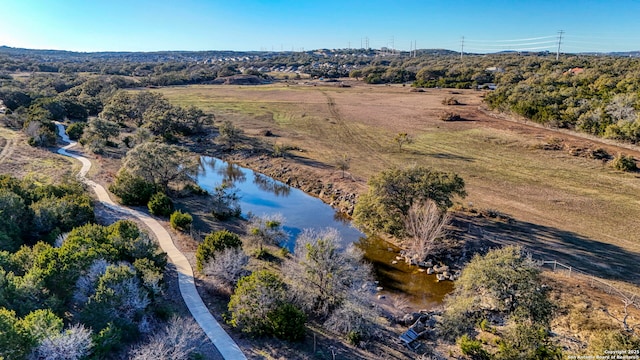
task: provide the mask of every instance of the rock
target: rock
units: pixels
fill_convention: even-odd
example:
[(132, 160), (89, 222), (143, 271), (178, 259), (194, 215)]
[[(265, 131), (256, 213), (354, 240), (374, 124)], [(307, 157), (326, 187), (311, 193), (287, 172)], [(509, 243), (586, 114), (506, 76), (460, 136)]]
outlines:
[(440, 282), (438, 281), (442, 281), (446, 280), (445, 276), (441, 274), (436, 274), (437, 281)]
[(397, 260), (393, 260), (391, 263), (395, 265), (396, 264), (398, 264), (398, 261)]
[(383, 287), (378, 286), (377, 288), (376, 286), (376, 291), (382, 291), (383, 289)]
[(449, 278), (453, 275), (447, 271), (445, 271), (444, 273), (443, 271), (443, 276), (447, 278)]
[(411, 325), (415, 322), (417, 318), (414, 313), (410, 314), (406, 314), (398, 321), (401, 323), (402, 323), (407, 326), (410, 325)]
[(419, 268), (418, 271), (420, 272), (424, 272), (427, 271), (423, 268)]
[(402, 256), (401, 256), (396, 256), (395, 259), (399, 261), (404, 259), (403, 258)]
[(430, 274), (434, 274), (434, 269), (431, 267), (430, 266), (427, 270), (427, 274), (432, 275)]
[(377, 298), (381, 300), (386, 298), (386, 296), (384, 295), (378, 295)]

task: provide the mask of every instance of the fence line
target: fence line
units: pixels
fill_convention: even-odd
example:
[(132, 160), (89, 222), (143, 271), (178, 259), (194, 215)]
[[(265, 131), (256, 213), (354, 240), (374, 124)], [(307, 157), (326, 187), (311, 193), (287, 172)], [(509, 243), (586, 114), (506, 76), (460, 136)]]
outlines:
[(580, 278), (585, 278), (589, 281), (592, 288), (599, 288), (609, 294), (615, 295), (623, 299), (623, 301), (630, 301), (640, 306), (640, 295), (631, 291), (620, 289), (615, 286), (588, 273), (566, 264), (561, 263), (556, 260), (541, 260), (536, 262), (542, 267), (546, 265), (552, 265), (552, 271), (562, 271), (567, 273), (570, 278), (573, 275)]
[[(556, 260), (533, 260), (541, 267), (547, 265), (551, 267), (553, 272), (560, 271), (565, 272), (569, 277), (574, 276), (586, 279), (590, 284), (592, 288), (599, 288), (609, 294), (615, 295), (619, 297), (624, 301), (629, 301), (640, 307), (640, 295), (636, 293), (626, 290), (617, 288), (615, 285), (600, 279), (584, 271), (569, 265), (559, 262)], [(468, 224), (468, 233), (472, 235), (479, 235), (480, 239), (484, 239), (486, 238), (498, 242), (500, 238), (500, 236), (494, 233), (486, 231), (481, 227), (476, 225)]]

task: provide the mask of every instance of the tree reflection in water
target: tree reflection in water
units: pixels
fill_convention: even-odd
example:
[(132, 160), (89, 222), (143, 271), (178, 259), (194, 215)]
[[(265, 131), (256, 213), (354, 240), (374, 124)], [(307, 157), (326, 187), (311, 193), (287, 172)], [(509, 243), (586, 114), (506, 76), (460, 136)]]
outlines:
[(264, 191), (272, 193), (277, 196), (287, 197), (290, 193), (291, 189), (288, 185), (278, 182), (265, 175), (255, 172), (254, 173), (254, 178), (253, 183), (260, 189)]

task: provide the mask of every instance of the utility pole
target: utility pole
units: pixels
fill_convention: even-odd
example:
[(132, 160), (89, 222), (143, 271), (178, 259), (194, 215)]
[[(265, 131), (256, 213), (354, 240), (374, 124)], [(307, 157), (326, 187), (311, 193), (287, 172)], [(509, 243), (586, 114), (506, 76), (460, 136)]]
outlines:
[(461, 40), (461, 45), (460, 58), (462, 61), (464, 50), (464, 35)]
[(561, 30), (557, 33), (559, 34), (558, 39), (558, 46), (556, 56), (556, 60), (559, 60), (559, 56), (562, 39), (564, 32), (565, 31)]

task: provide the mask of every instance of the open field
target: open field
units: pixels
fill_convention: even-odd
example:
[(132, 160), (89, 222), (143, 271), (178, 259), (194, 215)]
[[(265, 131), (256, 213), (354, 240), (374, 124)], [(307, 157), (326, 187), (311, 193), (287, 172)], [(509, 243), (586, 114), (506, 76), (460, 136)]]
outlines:
[[(351, 87), (291, 83), (260, 86), (193, 86), (158, 89), (175, 104), (195, 105), (215, 114), (217, 121), (230, 120), (254, 137), (268, 128), (277, 136), (270, 141), (301, 148), (299, 156), (311, 161), (334, 165), (337, 158), (347, 155), (351, 159), (349, 172), (358, 180), (360, 192), (369, 177), (391, 166), (423, 165), (460, 174), (465, 179), (469, 196), (459, 203), (478, 209), (492, 209), (509, 215), (515, 221), (508, 223), (471, 219), (472, 224), (485, 228), (485, 235), (499, 243), (522, 243), (539, 257), (555, 259), (597, 273), (605, 277), (637, 282), (640, 271), (640, 223), (636, 220), (640, 211), (640, 177), (638, 173), (622, 173), (603, 165), (602, 161), (569, 155), (568, 150), (543, 150), (545, 144), (561, 143), (565, 149), (571, 147), (605, 148), (611, 155), (621, 152), (640, 158), (638, 151), (489, 115), (480, 109), (482, 93), (474, 91), (453, 91), (446, 89), (434, 89), (415, 93), (402, 86), (370, 86), (355, 84)], [(410, 133), (416, 141), (399, 151), (392, 138), (399, 132)], [(443, 122), (438, 118), (444, 110), (460, 114), (465, 121)], [(454, 97), (464, 105), (448, 106), (441, 104), (444, 97)], [(325, 170), (328, 177), (333, 170)]]

